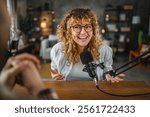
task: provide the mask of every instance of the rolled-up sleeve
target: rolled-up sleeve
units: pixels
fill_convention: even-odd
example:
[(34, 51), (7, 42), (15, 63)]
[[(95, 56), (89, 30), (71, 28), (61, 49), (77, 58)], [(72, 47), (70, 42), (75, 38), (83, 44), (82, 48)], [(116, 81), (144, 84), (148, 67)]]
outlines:
[(57, 70), (57, 65), (58, 55), (57, 57), (58, 49), (58, 44), (56, 44), (56, 46), (55, 44), (51, 50), (50, 54), (51, 62), (51, 68)]

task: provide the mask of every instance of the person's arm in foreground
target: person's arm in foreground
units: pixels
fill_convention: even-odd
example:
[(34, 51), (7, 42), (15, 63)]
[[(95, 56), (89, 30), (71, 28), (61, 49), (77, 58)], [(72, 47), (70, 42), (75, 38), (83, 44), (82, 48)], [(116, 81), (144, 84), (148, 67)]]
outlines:
[(0, 81), (1, 85), (2, 85), (8, 88), (8, 90), (10, 90), (14, 87), (16, 83), (18, 83), (24, 86), (28, 91), (28, 92), (34, 96), (39, 96), (39, 93), (44, 90), (47, 89), (41, 80), (40, 76), (38, 72), (39, 69), (40, 71), (40, 63), (38, 59), (32, 55), (28, 54), (22, 54), (14, 57), (11, 57), (7, 62), (1, 73), (0, 77)]

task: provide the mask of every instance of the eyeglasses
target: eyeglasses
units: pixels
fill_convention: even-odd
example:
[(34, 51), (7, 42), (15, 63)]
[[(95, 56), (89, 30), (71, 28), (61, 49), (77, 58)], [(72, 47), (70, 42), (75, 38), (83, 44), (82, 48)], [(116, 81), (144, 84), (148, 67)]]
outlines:
[(83, 26), (85, 28), (83, 29), (87, 32), (93, 31), (92, 30), (93, 28), (91, 24), (88, 24), (84, 26), (80, 25), (76, 25), (72, 26), (73, 30), (77, 33), (80, 33), (82, 29)]

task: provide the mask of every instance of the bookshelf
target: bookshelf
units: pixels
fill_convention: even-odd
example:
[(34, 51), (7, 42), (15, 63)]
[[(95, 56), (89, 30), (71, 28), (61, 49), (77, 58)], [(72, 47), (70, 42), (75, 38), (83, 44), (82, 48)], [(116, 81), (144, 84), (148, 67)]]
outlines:
[(105, 34), (103, 34), (105, 39), (109, 40), (110, 41), (110, 45), (113, 49), (114, 54), (121, 53), (119, 52), (124, 52), (128, 51), (128, 44), (130, 40), (130, 34), (132, 26), (133, 7), (133, 5), (125, 5), (114, 7), (111, 5), (107, 5), (104, 12), (104, 20), (105, 24), (103, 28), (105, 29)]

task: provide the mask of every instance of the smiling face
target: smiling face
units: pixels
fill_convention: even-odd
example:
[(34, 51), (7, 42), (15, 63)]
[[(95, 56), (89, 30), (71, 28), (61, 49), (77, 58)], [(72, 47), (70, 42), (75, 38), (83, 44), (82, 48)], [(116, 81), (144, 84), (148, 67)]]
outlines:
[(78, 49), (82, 51), (89, 43), (93, 35), (93, 29), (92, 25), (89, 21), (85, 20), (79, 20), (77, 21), (72, 21), (72, 23), (70, 23), (70, 32), (72, 36), (72, 38), (77, 45), (78, 45)]
[(88, 9), (81, 8), (78, 8), (71, 10), (66, 13), (60, 23), (57, 27), (57, 36), (59, 40), (59, 41), (63, 43), (62, 47), (62, 51), (66, 57), (68, 61), (68, 63), (72, 63), (74, 64), (79, 62), (80, 60), (80, 53), (85, 50), (89, 50), (92, 54), (93, 58), (93, 60), (97, 60), (99, 57), (100, 53), (98, 48), (100, 48), (102, 44), (102, 41), (99, 35), (100, 35), (100, 31), (99, 23), (98, 23), (96, 15), (92, 10)]

